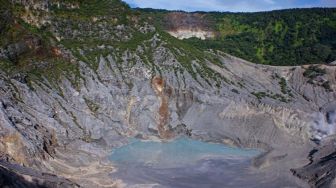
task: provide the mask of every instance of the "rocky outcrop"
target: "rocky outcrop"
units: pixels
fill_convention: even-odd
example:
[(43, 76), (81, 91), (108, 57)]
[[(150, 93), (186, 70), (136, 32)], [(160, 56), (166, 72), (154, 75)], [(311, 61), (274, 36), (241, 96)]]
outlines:
[(207, 19), (206, 14), (196, 13), (191, 14), (183, 12), (172, 12), (165, 15), (164, 21), (165, 29), (165, 30), (173, 36), (180, 39), (186, 39), (194, 37), (199, 38), (204, 40), (205, 39), (214, 38), (215, 36), (215, 32), (212, 28), (211, 25), (212, 26), (211, 20)]
[[(3, 128), (7, 127), (8, 131), (2, 138), (4, 156), (21, 163), (36, 168), (46, 169), (66, 177), (74, 178), (52, 160), (59, 160), (54, 148), (65, 148), (64, 155), (70, 150), (97, 155), (102, 159), (110, 149), (122, 143), (123, 137), (128, 136), (140, 136), (147, 139), (156, 136), (163, 139), (171, 138), (176, 132), (182, 132), (197, 139), (230, 144), (237, 146), (262, 148), (270, 152), (265, 156), (255, 161), (257, 167), (267, 171), (278, 167), (284, 169), (285, 174), (290, 174), (289, 168), (303, 166), (308, 160), (304, 160), (314, 143), (309, 140), (314, 137), (311, 127), (315, 123), (313, 114), (319, 111), (318, 107), (325, 103), (315, 97), (314, 103), (316, 107), (312, 106), (312, 101), (306, 101), (293, 85), (305, 85), (304, 78), (301, 71), (291, 68), (281, 68), (256, 65), (227, 56), (221, 56), (223, 68), (212, 65), (211, 68), (233, 82), (239, 80), (243, 86), (224, 82), (221, 88), (211, 89), (213, 87), (199, 84), (207, 82), (194, 80), (188, 72), (174, 74), (169, 70), (164, 70), (160, 75), (147, 77), (148, 70), (141, 68), (136, 71), (132, 71), (137, 67), (145, 67), (140, 60), (128, 74), (119, 72), (118, 66), (111, 55), (100, 58), (98, 70), (93, 70), (83, 62), (79, 62), (82, 78), (80, 87), (75, 87), (68, 79), (62, 79), (59, 83), (60, 91), (45, 81), (34, 81), (29, 85), (2, 75), (1, 105), (1, 119)], [(277, 80), (272, 77), (277, 74), (285, 76), (289, 80), (286, 86), (292, 90), (293, 96), (289, 102), (282, 102), (270, 95), (259, 98), (250, 93), (259, 91), (282, 92)], [(39, 165), (34, 160), (46, 160), (45, 164)], [(297, 74), (301, 74), (300, 79), (292, 80)], [(319, 88), (313, 88), (321, 92), (329, 93)], [(233, 92), (231, 88), (236, 89), (239, 94)], [(335, 70), (334, 66), (325, 68)], [(183, 125), (182, 131), (176, 131)], [(91, 164), (85, 162), (79, 166)], [(93, 182), (85, 182), (84, 186)], [(302, 80), (301, 84), (297, 82)]]
[(210, 31), (206, 31), (198, 28), (194, 29), (185, 29), (169, 30), (168, 33), (175, 37), (179, 39), (186, 39), (191, 38), (193, 37), (198, 38), (203, 40), (211, 38), (214, 38), (214, 33)]
[(40, 39), (33, 36), (28, 36), (22, 40), (15, 43), (10, 44), (6, 46), (2, 49), (0, 49), (0, 58), (8, 59), (9, 60), (15, 63), (18, 62), (20, 56), (24, 55), (24, 54), (29, 52), (41, 53), (41, 51), (39, 52), (38, 51), (42, 46), (41, 41)]
[(60, 187), (65, 188), (73, 188), (80, 186), (68, 180), (63, 178), (58, 177), (55, 175), (46, 173), (42, 173), (34, 170), (17, 165), (8, 163), (0, 160), (0, 187), (23, 188), (45, 188), (43, 187), (58, 188)]
[(336, 186), (335, 181), (336, 174), (335, 170), (336, 164), (335, 158), (336, 158), (335, 148), (334, 144), (335, 144), (335, 137), (330, 137), (322, 142), (321, 145), (315, 148), (309, 153), (308, 157), (311, 161), (303, 167), (298, 169), (292, 169), (293, 174), (301, 179), (307, 180), (312, 187), (332, 187)]
[[(317, 65), (326, 73), (313, 78), (305, 76), (309, 66), (283, 67), (274, 67), (254, 64), (218, 51), (201, 51), (176, 45), (174, 40), (157, 31), (154, 26), (129, 17), (124, 19), (135, 24), (119, 23), (110, 19), (100, 18), (94, 21), (86, 18), (56, 16), (49, 10), (43, 10), (51, 21), (49, 26), (53, 36), (59, 40), (52, 51), (56, 59), (35, 60), (33, 65), (42, 65), (32, 71), (10, 72), (0, 71), (0, 155), (3, 160), (17, 163), (35, 171), (57, 175), (52, 182), (65, 182), (64, 177), (84, 187), (118, 187), (126, 186), (125, 182), (109, 176), (111, 171), (117, 170), (107, 158), (113, 148), (123, 145), (130, 136), (146, 139), (172, 139), (182, 134), (197, 139), (243, 147), (261, 148), (266, 152), (254, 160), (253, 172), (268, 178), (279, 178), (302, 187), (308, 186), (292, 175), (290, 169), (297, 169), (310, 163), (309, 152), (314, 148), (323, 147), (326, 143), (322, 141), (332, 135), (335, 124), (332, 104), (336, 97), (334, 90), (336, 86), (336, 66)], [(333, 175), (333, 148), (329, 147), (322, 155), (330, 156), (326, 158), (317, 157), (308, 168), (315, 169), (321, 169), (315, 179), (299, 170), (294, 172), (303, 179), (309, 180), (311, 185), (329, 184), (330, 180), (324, 176), (324, 172)], [(207, 30), (203, 16), (196, 14), (186, 20), (203, 30)], [(4, 174), (12, 174), (13, 170), (3, 166)], [(33, 173), (29, 175), (34, 179), (46, 179)], [(182, 27), (183, 22), (173, 24), (172, 29)], [(320, 168), (320, 163), (329, 163), (326, 167)], [(328, 81), (329, 87), (325, 88), (322, 83)], [(31, 47), (39, 48), (38, 42)], [(181, 13), (172, 16), (185, 16)], [(22, 174), (15, 171), (15, 176)]]

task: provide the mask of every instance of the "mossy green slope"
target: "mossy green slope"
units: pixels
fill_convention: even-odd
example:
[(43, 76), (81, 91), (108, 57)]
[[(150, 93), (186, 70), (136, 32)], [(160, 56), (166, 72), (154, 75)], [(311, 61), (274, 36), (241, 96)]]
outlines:
[(212, 13), (208, 16), (216, 20), (216, 28), (219, 32), (219, 36), (214, 40), (201, 41), (192, 39), (188, 41), (197, 46), (202, 47), (219, 49), (251, 61), (257, 63), (276, 65), (295, 65), (321, 63), (328, 63), (336, 60), (336, 9), (319, 8), (317, 9), (298, 9), (278, 11), (254, 13), (224, 14)]
[[(274, 65), (294, 65), (324, 63), (329, 63), (336, 60), (336, 8), (311, 8), (309, 9), (294, 9), (252, 13), (226, 13), (212, 12), (208, 13), (202, 12), (197, 12), (203, 14), (217, 35), (214, 39), (202, 40), (195, 38), (184, 40), (194, 46), (203, 49), (214, 49), (221, 50), (236, 56), (256, 63)], [(148, 9), (138, 9), (152, 17), (158, 26), (164, 28), (166, 23), (162, 21), (165, 16), (170, 13), (169, 11)]]

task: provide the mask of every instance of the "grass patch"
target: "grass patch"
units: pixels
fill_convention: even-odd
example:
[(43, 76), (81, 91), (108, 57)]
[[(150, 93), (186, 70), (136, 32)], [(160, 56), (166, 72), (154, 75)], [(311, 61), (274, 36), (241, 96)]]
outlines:
[(322, 76), (326, 74), (326, 73), (325, 69), (319, 68), (319, 66), (315, 65), (311, 66), (310, 66), (304, 71), (303, 76), (310, 79), (314, 79), (318, 77), (318, 76)]
[(267, 97), (274, 99), (274, 100), (278, 100), (285, 103), (289, 102), (291, 101), (284, 96), (280, 94), (271, 94), (264, 92), (253, 92), (250, 94), (254, 95), (258, 100), (264, 99), (262, 98)]

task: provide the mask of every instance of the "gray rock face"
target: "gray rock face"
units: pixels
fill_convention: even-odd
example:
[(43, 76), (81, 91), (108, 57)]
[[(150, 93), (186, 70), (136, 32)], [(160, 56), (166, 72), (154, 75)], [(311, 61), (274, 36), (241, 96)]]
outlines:
[(315, 147), (309, 154), (310, 163), (301, 168), (297, 169), (292, 169), (293, 174), (296, 176), (309, 182), (312, 187), (335, 187), (335, 165), (335, 137), (331, 137), (325, 140), (324, 140), (321, 146)]
[[(0, 115), (2, 133), (1, 146), (4, 156), (25, 165), (55, 173), (76, 181), (83, 177), (75, 176), (60, 166), (59, 155), (69, 155), (69, 149), (89, 154), (86, 161), (83, 154), (76, 156), (83, 161), (78, 164), (70, 160), (64, 163), (72, 168), (89, 165), (95, 156), (102, 161), (112, 148), (122, 144), (125, 137), (141, 135), (142, 138), (153, 138), (170, 139), (182, 133), (198, 139), (236, 145), (236, 146), (262, 148), (269, 152), (254, 161), (260, 171), (272, 171), (276, 168), (283, 169), (282, 177), (289, 178), (290, 168), (303, 166), (308, 160), (304, 160), (314, 144), (310, 140), (319, 129), (314, 114), (330, 114), (329, 108), (319, 111), (320, 107), (333, 100), (335, 95), (305, 83), (305, 79), (302, 75), (303, 67), (274, 67), (255, 65), (230, 56), (218, 55), (222, 61), (224, 69), (211, 63), (208, 67), (226, 77), (227, 81), (217, 88), (208, 84), (203, 80), (196, 81), (187, 71), (175, 73), (165, 69), (159, 74), (151, 71), (140, 61), (131, 67), (124, 67), (123, 72), (120, 71), (111, 51), (111, 55), (99, 57), (99, 67), (95, 71), (83, 62), (78, 62), (82, 78), (77, 88), (65, 77), (59, 81), (57, 89), (46, 81), (34, 81), (29, 85), (1, 74), (1, 111)], [(275, 75), (280, 75), (286, 79), (287, 87), (293, 92), (289, 101), (282, 102), (270, 95), (259, 97), (251, 92), (267, 91), (271, 93), (282, 93)], [(331, 74), (335, 75), (335, 67), (323, 66)], [(308, 101), (302, 96), (308, 91), (314, 96)], [(83, 186), (95, 184), (94, 180), (87, 180)], [(109, 186), (117, 182), (107, 182)], [(46, 160), (42, 164), (37, 161)], [(336, 80), (329, 80), (333, 84)], [(158, 64), (155, 66), (166, 66)], [(238, 93), (231, 90), (236, 89)]]
[[(280, 179), (298, 187), (310, 186), (293, 176), (290, 169), (299, 169), (292, 172), (302, 179), (307, 179), (312, 186), (330, 185), (335, 173), (334, 166), (334, 150), (327, 141), (335, 132), (334, 106), (336, 95), (336, 66), (318, 65), (326, 73), (313, 79), (303, 76), (309, 66), (295, 67), (274, 67), (254, 64), (218, 51), (212, 51), (191, 53), (182, 46), (177, 46), (171, 38), (165, 36), (148, 23), (131, 25), (119, 24), (115, 25), (105, 22), (106, 18), (96, 18), (92, 21), (68, 20), (61, 17), (48, 17), (48, 4), (41, 3), (34, 8), (29, 2), (21, 2), (33, 9), (42, 9), (46, 15), (44, 19), (50, 23), (51, 32), (61, 43), (57, 45), (59, 55), (79, 71), (63, 69), (57, 79), (50, 78), (56, 70), (42, 74), (39, 78), (33, 79), (22, 73), (11, 75), (0, 69), (0, 157), (6, 161), (15, 162), (35, 170), (28, 177), (50, 181), (36, 172), (43, 172), (70, 179), (60, 186), (107, 187), (127, 187), (127, 182), (112, 178), (108, 175), (117, 170), (107, 158), (113, 148), (123, 145), (130, 136), (146, 139), (172, 139), (184, 135), (197, 139), (243, 147), (262, 148), (266, 153), (254, 159), (252, 172), (270, 179)], [(18, 55), (25, 52), (19, 43), (5, 51)], [(318, 149), (318, 157), (308, 157), (313, 148), (327, 148), (327, 152)], [(38, 47), (39, 41), (32, 40), (30, 44), (32, 48)], [(141, 40), (137, 37), (134, 30), (146, 35)], [(11, 170), (0, 168), (11, 175)], [(73, 9), (77, 5), (66, 5)], [(306, 168), (312, 173), (305, 173)], [(300, 170), (301, 166), (309, 165)], [(79, 43), (68, 44), (74, 41)], [(327, 82), (328, 86), (321, 84)]]
[(35, 50), (41, 47), (41, 40), (35, 37), (28, 37), (24, 39), (24, 40), (16, 42), (17, 43), (10, 44), (6, 46), (2, 49), (1, 47), (0, 50), (0, 58), (2, 59), (6, 59), (10, 61), (15, 63), (17, 62), (19, 57), (27, 52)]
[(52, 188), (63, 187), (78, 187), (80, 186), (68, 180), (63, 178), (60, 178), (52, 174), (42, 173), (35, 171), (34, 170), (17, 165), (10, 164), (6, 162), (1, 161), (0, 168), (0, 186), (2, 187), (25, 188), (39, 188), (48, 187)]

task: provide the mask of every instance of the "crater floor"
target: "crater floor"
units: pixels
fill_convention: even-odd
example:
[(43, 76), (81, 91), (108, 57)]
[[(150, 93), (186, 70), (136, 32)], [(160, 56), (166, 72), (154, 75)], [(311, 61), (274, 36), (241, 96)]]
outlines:
[[(263, 152), (255, 149), (246, 149), (229, 147), (222, 144), (209, 143), (186, 138), (180, 138), (175, 140), (165, 142), (157, 141), (149, 141), (134, 139), (130, 139), (128, 144), (114, 150), (109, 158), (116, 165), (117, 169), (112, 175), (112, 177), (121, 179), (130, 187), (137, 187), (141, 186), (146, 187), (219, 187), (227, 186), (234, 187), (251, 187), (251, 185), (258, 187), (262, 186), (266, 187), (272, 185), (272, 182), (265, 182), (262, 176), (251, 172), (252, 168), (251, 163), (251, 159)], [(281, 182), (277, 182), (280, 185), (289, 186), (291, 185), (285, 185)]]

